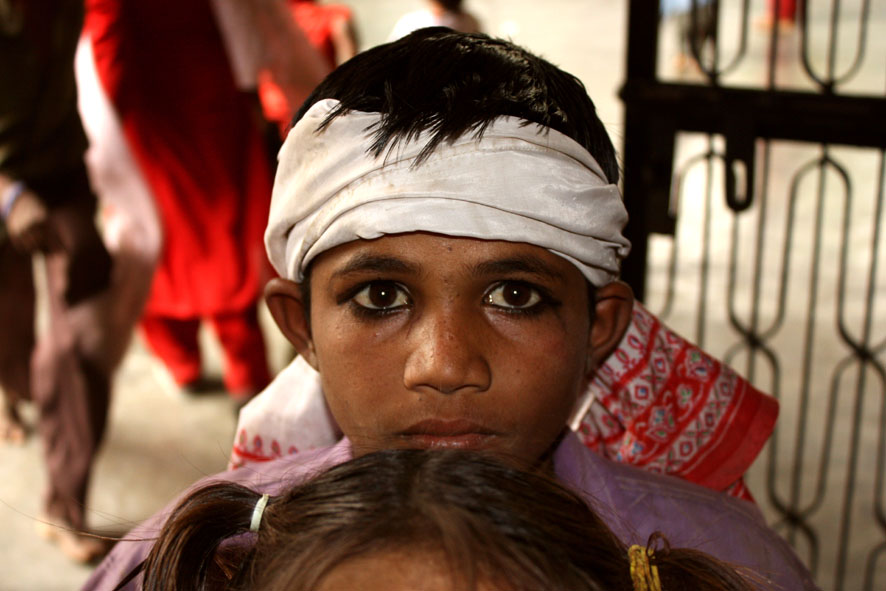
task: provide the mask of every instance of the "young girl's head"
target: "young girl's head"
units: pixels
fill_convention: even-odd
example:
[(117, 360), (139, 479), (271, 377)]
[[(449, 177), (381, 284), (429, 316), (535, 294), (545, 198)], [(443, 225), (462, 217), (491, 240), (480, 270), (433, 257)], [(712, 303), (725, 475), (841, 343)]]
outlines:
[[(644, 547), (632, 562), (630, 553), (582, 499), (538, 472), (525, 472), (475, 452), (449, 451), (390, 450), (366, 455), (339, 466), (270, 500), (232, 483), (213, 485), (192, 494), (173, 512), (145, 565), (145, 589), (171, 591), (202, 588), (325, 591), (351, 589), (401, 591), (420, 589), (427, 591), (627, 591), (643, 589), (633, 581), (661, 582), (661, 589), (734, 590), (749, 588), (736, 573), (698, 551), (669, 549), (664, 539), (657, 539), (651, 558)], [(638, 571), (655, 567), (658, 573), (643, 580)]]
[(268, 285), (268, 303), (279, 326), (301, 354), (319, 372), (329, 409), (358, 454), (381, 449), (444, 447), (484, 449), (532, 462), (541, 459), (558, 439), (598, 363), (617, 345), (629, 321), (631, 291), (616, 278), (629, 245), (621, 233), (627, 217), (616, 185), (618, 173), (613, 147), (580, 81), (512, 43), (443, 29), (426, 29), (357, 56), (329, 75), (303, 106), (281, 152), (266, 240), (270, 258), (281, 277)]

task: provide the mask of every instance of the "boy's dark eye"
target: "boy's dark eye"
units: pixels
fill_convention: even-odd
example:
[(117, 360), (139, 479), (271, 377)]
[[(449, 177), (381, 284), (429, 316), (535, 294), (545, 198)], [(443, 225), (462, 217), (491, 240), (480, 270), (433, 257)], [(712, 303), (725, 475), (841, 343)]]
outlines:
[(542, 297), (538, 290), (527, 284), (522, 282), (512, 281), (505, 281), (494, 286), (484, 297), (484, 301), (488, 304), (501, 308), (516, 310), (532, 308), (542, 302)]
[(408, 295), (404, 289), (396, 283), (389, 281), (376, 281), (368, 284), (353, 296), (353, 301), (361, 307), (373, 310), (388, 310), (401, 307), (409, 304), (409, 299)]

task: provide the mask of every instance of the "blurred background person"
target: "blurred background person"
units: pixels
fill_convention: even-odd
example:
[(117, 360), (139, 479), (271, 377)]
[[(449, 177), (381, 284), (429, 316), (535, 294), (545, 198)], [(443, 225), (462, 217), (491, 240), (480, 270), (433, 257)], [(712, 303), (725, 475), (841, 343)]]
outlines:
[[(3, 438), (21, 441), (25, 433), (16, 408), (21, 400), (31, 398), (39, 411), (38, 424), (48, 471), (42, 514), (36, 523), (40, 532), (56, 543), (67, 556), (79, 562), (89, 562), (103, 554), (107, 544), (84, 535), (87, 484), (107, 419), (111, 374), (116, 362), (108, 353), (101, 310), (111, 273), (111, 261), (94, 224), (96, 201), (89, 184), (83, 158), (87, 143), (78, 114), (73, 60), (83, 18), (81, 0), (0, 0), (0, 80), (5, 81), (0, 95), (0, 328), (0, 386), (5, 394)], [(35, 339), (35, 292), (31, 258), (36, 254), (44, 254), (48, 321), (47, 329)]]
[[(290, 19), (304, 35), (330, 71), (356, 54), (358, 50), (358, 39), (352, 11), (346, 4), (319, 4), (313, 0), (284, 0)], [(270, 149), (276, 155), (294, 114), (306, 96), (297, 96), (294, 101), (276, 81), (278, 77), (269, 67), (262, 67), (258, 74), (258, 90), (264, 117), (276, 125), (276, 130), (269, 140)]]
[(462, 0), (428, 0), (424, 2), (425, 8), (404, 14), (396, 23), (389, 37), (390, 41), (398, 39), (417, 29), (435, 26), (444, 26), (464, 33), (482, 32), (482, 28), (477, 18), (463, 8)]
[(290, 9), (298, 25), (311, 43), (327, 61), (331, 68), (335, 67), (348, 60), (357, 53), (358, 39), (352, 12), (349, 6), (342, 4), (319, 4), (314, 0), (287, 0)]
[(148, 346), (162, 362), (175, 384), (184, 391), (200, 391), (212, 387), (203, 374), (198, 332), (202, 320), (210, 323), (224, 352), (224, 386), (237, 405), (244, 403), (270, 380), (264, 341), (258, 322), (257, 303), (269, 270), (261, 242), (270, 198), (271, 169), (262, 136), (262, 124), (255, 99), (256, 69), (262, 62), (281, 75), (278, 81), (289, 95), (307, 94), (326, 71), (313, 51), (297, 53), (299, 37), (279, 19), (280, 2), (213, 3), (208, 0), (190, 0), (143, 3), (132, 0), (87, 0), (85, 30), (100, 91), (106, 96), (130, 154), (158, 213), (163, 237), (140, 325)]

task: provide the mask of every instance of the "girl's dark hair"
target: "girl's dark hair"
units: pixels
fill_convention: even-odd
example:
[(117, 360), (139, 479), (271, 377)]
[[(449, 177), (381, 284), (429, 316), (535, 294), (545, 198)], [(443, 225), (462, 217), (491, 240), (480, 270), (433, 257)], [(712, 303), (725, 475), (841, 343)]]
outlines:
[(412, 139), (425, 130), (431, 132), (431, 139), (417, 160), (421, 162), (441, 141), (452, 141), (468, 133), (480, 134), (499, 116), (514, 116), (555, 129), (575, 140), (593, 155), (612, 184), (618, 182), (618, 167), (613, 146), (582, 83), (572, 75), (510, 42), (477, 33), (466, 34), (439, 27), (418, 30), (396, 41), (374, 47), (357, 55), (333, 71), (311, 94), (294, 117), (293, 126), (315, 102), (329, 97), (341, 102), (324, 124), (351, 110), (382, 113), (382, 121), (376, 129), (372, 152), (378, 155), (402, 139)]
[[(261, 495), (234, 483), (212, 484), (189, 495), (172, 513), (143, 566), (145, 591), (237, 590), (256, 589), (298, 591), (315, 589), (336, 566), (356, 558), (368, 558), (389, 552), (415, 552), (442, 557), (452, 576), (453, 588), (470, 590), (483, 581), (512, 591), (629, 591), (633, 589), (627, 548), (580, 497), (541, 473), (518, 470), (480, 453), (463, 451), (391, 450), (369, 454), (337, 466), (269, 501), (257, 534), (248, 533), (253, 509)], [(652, 561), (658, 568), (664, 590), (735, 591), (752, 589), (736, 572), (700, 551), (670, 548), (657, 533), (649, 542), (656, 545)]]

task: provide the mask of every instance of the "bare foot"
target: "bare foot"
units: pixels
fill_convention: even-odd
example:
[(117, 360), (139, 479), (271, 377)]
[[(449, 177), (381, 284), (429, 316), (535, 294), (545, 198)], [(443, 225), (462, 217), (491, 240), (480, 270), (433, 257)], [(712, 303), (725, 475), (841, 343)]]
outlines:
[(20, 445), (24, 443), (27, 437), (27, 430), (14, 404), (5, 401), (0, 407), (0, 442)]
[(76, 562), (83, 564), (90, 564), (95, 563), (105, 556), (113, 545), (111, 541), (94, 537), (84, 532), (80, 532), (58, 519), (43, 516), (36, 524), (37, 533), (45, 539), (56, 544), (65, 556)]

